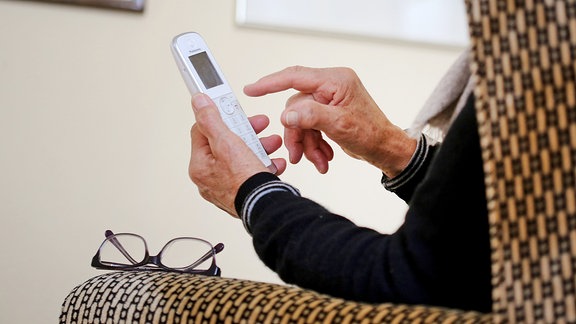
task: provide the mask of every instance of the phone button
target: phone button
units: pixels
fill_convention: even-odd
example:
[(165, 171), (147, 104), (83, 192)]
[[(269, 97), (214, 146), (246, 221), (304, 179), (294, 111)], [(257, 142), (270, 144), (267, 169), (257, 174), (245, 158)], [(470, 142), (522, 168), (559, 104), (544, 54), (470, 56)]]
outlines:
[(224, 97), (220, 99), (220, 105), (223, 112), (229, 115), (233, 114), (236, 110), (238, 106), (238, 102), (235, 100), (229, 97)]

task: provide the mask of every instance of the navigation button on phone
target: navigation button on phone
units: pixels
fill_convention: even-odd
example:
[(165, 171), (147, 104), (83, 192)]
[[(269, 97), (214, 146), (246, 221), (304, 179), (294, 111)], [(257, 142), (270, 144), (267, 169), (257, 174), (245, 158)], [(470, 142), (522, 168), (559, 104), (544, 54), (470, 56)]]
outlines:
[(227, 96), (225, 96), (220, 99), (220, 105), (222, 109), (223, 112), (229, 115), (233, 114), (236, 110), (238, 105), (237, 101)]

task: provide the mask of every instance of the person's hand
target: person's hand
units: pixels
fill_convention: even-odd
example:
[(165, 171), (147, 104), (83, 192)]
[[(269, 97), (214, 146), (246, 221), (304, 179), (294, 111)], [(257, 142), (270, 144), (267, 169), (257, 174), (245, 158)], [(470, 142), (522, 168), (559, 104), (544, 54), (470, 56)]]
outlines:
[[(216, 106), (208, 96), (203, 94), (198, 94), (191, 99), (196, 121), (191, 130), (191, 155), (189, 167), (189, 174), (191, 179), (197, 186), (202, 197), (233, 216), (238, 217), (234, 206), (234, 202), (238, 189), (248, 178), (257, 173), (269, 171), (245, 143), (225, 125)], [(264, 148), (269, 154), (274, 152), (282, 146), (282, 138), (277, 134), (261, 139)], [(258, 134), (269, 125), (269, 120), (264, 114), (250, 118), (250, 123)], [(272, 159), (278, 169), (277, 174), (281, 174), (286, 168), (286, 161), (282, 159)]]
[(290, 89), (300, 91), (289, 99), (280, 119), (285, 128), (284, 141), (289, 153), (290, 163), (298, 163), (303, 155), (314, 164), (319, 172), (324, 173), (328, 171), (328, 165), (333, 156), (333, 149), (322, 137), (322, 132), (339, 145), (350, 156), (367, 161), (382, 170), (387, 176), (392, 177), (401, 172), (408, 163), (416, 147), (416, 140), (411, 138), (400, 128), (392, 124), (367, 92), (355, 72), (347, 68), (314, 69), (296, 66), (267, 76), (244, 88), (245, 95), (254, 96), (261, 96)]

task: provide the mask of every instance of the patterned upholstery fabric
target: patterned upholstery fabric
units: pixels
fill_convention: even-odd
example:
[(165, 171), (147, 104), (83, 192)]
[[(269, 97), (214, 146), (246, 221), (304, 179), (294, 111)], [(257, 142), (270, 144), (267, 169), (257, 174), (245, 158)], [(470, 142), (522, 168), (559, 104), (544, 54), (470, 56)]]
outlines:
[(486, 179), (493, 265), (493, 310), (499, 321), (522, 322), (540, 321), (545, 323), (576, 322), (576, 64), (576, 3), (572, 1), (472, 1), (467, 2), (469, 12), (474, 54), (473, 72), (477, 78), (477, 110)]
[(486, 180), (492, 253), (493, 313), (488, 315), (437, 308), (386, 304), (370, 305), (337, 299), (298, 288), (243, 280), (158, 272), (137, 272), (109, 273), (91, 279), (74, 289), (64, 301), (60, 322), (65, 323), (139, 322), (144, 323), (195, 322), (258, 323), (318, 322), (371, 323), (458, 323), (507, 322), (576, 323), (576, 65), (576, 4), (574, 0), (466, 0), (473, 50), (472, 71), (476, 79), (477, 112)]
[(77, 287), (66, 299), (61, 317), (61, 323), (200, 323), (291, 323), (295, 322), (312, 323), (398, 323), (420, 319), (423, 323), (491, 323), (491, 316), (470, 312), (418, 306), (397, 306), (389, 304), (374, 305), (345, 301), (295, 287), (243, 280), (172, 273), (154, 272), (115, 272), (96, 277)]

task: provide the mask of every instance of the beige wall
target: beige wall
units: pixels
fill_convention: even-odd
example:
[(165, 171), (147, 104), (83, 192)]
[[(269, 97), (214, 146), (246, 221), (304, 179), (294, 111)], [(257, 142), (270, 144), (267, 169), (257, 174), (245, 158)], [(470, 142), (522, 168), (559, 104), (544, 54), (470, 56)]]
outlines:
[[(460, 51), (380, 41), (370, 41), (245, 29), (234, 25), (234, 5), (232, 1), (148, 0), (146, 13), (140, 14), (22, 1), (0, 1), (0, 253), (0, 323), (47, 323), (56, 321), (62, 300), (75, 285), (101, 272), (91, 269), (90, 260), (102, 240), (105, 229), (138, 233), (147, 238), (153, 254), (169, 239), (176, 236), (198, 236), (227, 246), (217, 258), (225, 276), (279, 282), (276, 276), (262, 265), (252, 250), (250, 239), (239, 222), (202, 200), (187, 175), (189, 151), (189, 129), (193, 121), (187, 92), (173, 63), (168, 46), (173, 35), (195, 29), (207, 38), (248, 114), (268, 113), (274, 122), (269, 132), (281, 132), (278, 117), (289, 93), (258, 99), (247, 98), (241, 93), (242, 86), (264, 75), (290, 65), (327, 66), (349, 66), (355, 69), (384, 111), (399, 125), (406, 127), (443, 72)], [(380, 188), (378, 171), (362, 162), (351, 160), (338, 149), (330, 172), (322, 177), (307, 163), (290, 167), (283, 178), (300, 188), (303, 194), (324, 204), (334, 211), (349, 216), (360, 224), (372, 226), (384, 232), (391, 231), (401, 222), (406, 205)], [(287, 156), (284, 148), (277, 156)]]

